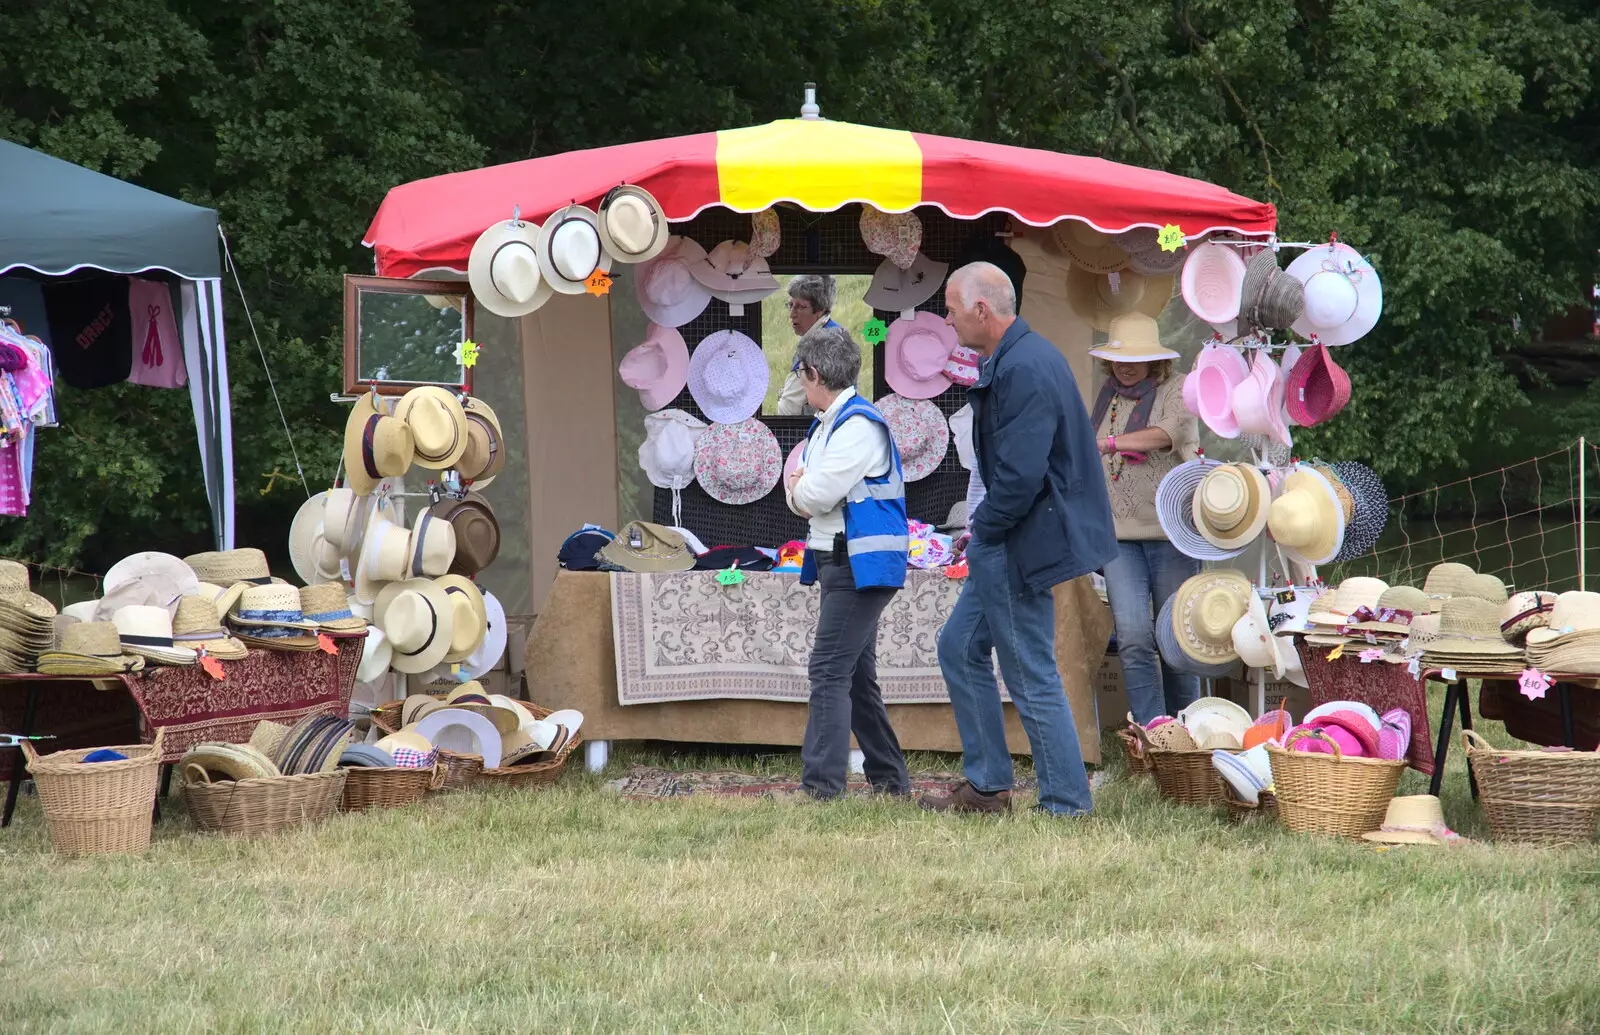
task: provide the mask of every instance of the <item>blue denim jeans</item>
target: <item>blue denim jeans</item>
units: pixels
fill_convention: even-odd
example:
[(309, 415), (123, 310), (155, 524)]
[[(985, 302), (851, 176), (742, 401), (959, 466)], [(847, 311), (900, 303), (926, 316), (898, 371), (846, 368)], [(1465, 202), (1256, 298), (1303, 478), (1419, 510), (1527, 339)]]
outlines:
[(938, 655), (962, 741), (964, 774), (975, 789), (988, 792), (1011, 789), (1014, 781), (1013, 765), (1006, 742), (1001, 701), (994, 673), (994, 655), (998, 655), (1000, 670), (1030, 743), (1039, 784), (1039, 804), (1050, 813), (1083, 814), (1091, 809), (1090, 788), (1073, 717), (1056, 664), (1054, 606), (1051, 591), (1015, 593), (1009, 578), (1006, 545), (973, 540), (966, 549), (970, 571), (957, 602), (938, 637)]
[(1105, 566), (1104, 573), (1129, 705), (1136, 721), (1143, 725), (1161, 714), (1172, 715), (1200, 697), (1200, 677), (1174, 671), (1159, 655), (1152, 616), (1159, 615), (1162, 605), (1187, 579), (1199, 573), (1201, 563), (1182, 554), (1168, 540), (1156, 540), (1121, 540), (1117, 557)]

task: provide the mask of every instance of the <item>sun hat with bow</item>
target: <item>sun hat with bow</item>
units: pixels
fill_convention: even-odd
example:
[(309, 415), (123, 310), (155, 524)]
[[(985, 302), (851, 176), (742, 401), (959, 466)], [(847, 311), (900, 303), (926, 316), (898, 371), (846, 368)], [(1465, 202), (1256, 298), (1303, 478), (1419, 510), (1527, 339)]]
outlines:
[(1148, 276), (1128, 269), (1100, 275), (1075, 267), (1069, 271), (1067, 279), (1067, 300), (1072, 311), (1098, 331), (1109, 331), (1112, 320), (1125, 314), (1140, 313), (1153, 319), (1160, 316), (1171, 297), (1174, 277), (1169, 276)]
[(1376, 270), (1354, 249), (1342, 243), (1335, 242), (1305, 251), (1290, 263), (1285, 272), (1303, 283), (1304, 311), (1292, 324), (1293, 331), (1308, 339), (1314, 336), (1325, 346), (1341, 346), (1357, 340), (1372, 330), (1382, 310), (1382, 285)]
[(1333, 464), (1333, 472), (1354, 501), (1354, 515), (1348, 519), (1342, 546), (1334, 561), (1344, 562), (1365, 555), (1375, 548), (1386, 526), (1389, 513), (1389, 499), (1382, 481), (1371, 468), (1357, 461), (1341, 461)]
[(489, 405), (477, 397), (470, 397), (463, 402), (468, 428), (467, 446), (456, 466), (463, 481), (479, 489), (486, 488), (504, 468), (507, 459), (506, 442), (497, 416)]
[(424, 672), (440, 663), (452, 646), (454, 608), (444, 588), (432, 579), (412, 579), (385, 587), (374, 607), (374, 623), (383, 629), (392, 651), (390, 665), (403, 674)]
[(756, 304), (779, 289), (778, 283), (771, 273), (767, 260), (755, 252), (747, 242), (725, 240), (714, 247), (704, 262), (692, 267), (691, 272), (711, 295), (729, 304), (731, 313), (738, 316), (744, 305)]
[(1228, 346), (1212, 345), (1202, 350), (1184, 383), (1185, 404), (1216, 434), (1225, 438), (1237, 438), (1240, 432), (1238, 420), (1233, 408), (1234, 391), (1250, 374), (1249, 364), (1238, 350)]
[(1232, 325), (1238, 317), (1246, 266), (1235, 246), (1207, 241), (1190, 250), (1180, 277), (1180, 288), (1183, 299), (1193, 313), (1205, 322), (1219, 329)]
[(718, 424), (731, 425), (738, 424), (758, 413), (769, 386), (770, 373), (765, 357), (758, 344), (740, 331), (722, 330), (711, 333), (696, 346), (690, 358), (687, 379), (692, 398), (709, 420)]
[(492, 565), (498, 555), (501, 543), (501, 526), (493, 507), (482, 494), (469, 490), (461, 496), (445, 496), (430, 506), (429, 511), (434, 518), (450, 523), (455, 533), (455, 551), (447, 569), (450, 574), (472, 576)]
[(646, 414), (644, 421), (646, 436), (638, 451), (639, 464), (653, 486), (681, 491), (695, 481), (694, 460), (698, 438), (708, 425), (681, 409), (666, 409)]
[(1050, 229), (1057, 248), (1072, 260), (1075, 267), (1094, 274), (1103, 274), (1121, 270), (1129, 265), (1130, 257), (1115, 238), (1078, 219), (1069, 218), (1057, 221)]
[(919, 253), (923, 237), (923, 227), (917, 215), (912, 211), (889, 213), (882, 211), (871, 205), (863, 204), (859, 222), (861, 237), (868, 250), (874, 254), (883, 256), (902, 269), (910, 269)]
[(909, 399), (892, 394), (877, 400), (875, 405), (888, 425), (893, 442), (900, 458), (904, 480), (908, 483), (926, 478), (936, 470), (948, 452), (951, 428), (943, 414), (934, 403), (925, 399)]
[(1234, 387), (1231, 400), (1234, 417), (1241, 433), (1260, 435), (1282, 445), (1291, 445), (1291, 440), (1284, 418), (1284, 388), (1280, 370), (1266, 349), (1256, 351), (1247, 377)]
[(637, 186), (624, 184), (611, 189), (602, 200), (597, 215), (597, 231), (604, 253), (617, 261), (627, 263), (641, 263), (656, 257), (665, 247), (670, 233), (663, 206), (647, 191)]
[(923, 311), (914, 314), (911, 319), (899, 318), (889, 325), (885, 347), (884, 376), (893, 392), (907, 399), (931, 399), (948, 389), (952, 382), (944, 370), (953, 351), (959, 345), (954, 328), (934, 313)]
[(720, 502), (737, 505), (751, 503), (767, 495), (778, 484), (784, 459), (776, 437), (766, 425), (757, 419), (751, 418), (735, 423), (717, 423), (702, 432), (696, 445), (694, 468), (696, 479), (708, 495)]
[(1241, 332), (1248, 334), (1276, 328), (1289, 328), (1302, 314), (1304, 303), (1304, 284), (1278, 267), (1275, 250), (1264, 246), (1247, 263), (1241, 291), (1239, 318)]
[(628, 352), (619, 365), (619, 376), (624, 383), (638, 392), (641, 404), (648, 411), (659, 410), (680, 393), (687, 382), (687, 373), (690, 361), (689, 352), (682, 336), (676, 329), (650, 324), (644, 341)]
[(1155, 501), (1157, 517), (1168, 540), (1184, 555), (1198, 560), (1223, 560), (1237, 556), (1246, 546), (1225, 549), (1214, 544), (1199, 531), (1194, 518), (1194, 497), (1209, 472), (1221, 466), (1220, 462), (1200, 458), (1182, 463), (1170, 470), (1158, 483)]
[(599, 235), (597, 213), (583, 206), (571, 205), (551, 216), (536, 234), (535, 248), (540, 274), (555, 292), (577, 295), (585, 293), (587, 280), (601, 265), (605, 257)]
[(1380, 829), (1362, 834), (1364, 840), (1385, 844), (1404, 844), (1443, 847), (1463, 843), (1464, 839), (1446, 826), (1440, 799), (1433, 795), (1409, 795), (1390, 798)]
[(1327, 564), (1334, 559), (1342, 545), (1345, 528), (1344, 514), (1333, 488), (1325, 476), (1310, 466), (1302, 464), (1284, 478), (1277, 495), (1268, 509), (1268, 528), (1274, 540), (1296, 560), (1309, 565)]
[(541, 229), (538, 224), (520, 220), (496, 222), (480, 234), (469, 253), (468, 280), (474, 299), (487, 310), (502, 317), (514, 318), (529, 314), (542, 306), (552, 296), (552, 288), (540, 272), (535, 244)]
[(408, 556), (404, 578), (433, 577), (445, 574), (453, 563), (457, 546), (455, 529), (450, 522), (437, 516), (431, 509), (420, 512), (411, 529), (407, 550)]
[(936, 262), (920, 251), (908, 268), (902, 268), (891, 259), (884, 259), (877, 268), (864, 295), (865, 302), (875, 310), (899, 313), (914, 309), (934, 296), (943, 284), (948, 270), (948, 264)]
[(1359, 607), (1348, 615), (1348, 628), (1353, 631), (1403, 635), (1409, 632), (1412, 620), (1417, 616), (1435, 612), (1434, 602), (1421, 590), (1411, 586), (1397, 585), (1387, 587), (1366, 612), (1361, 612)]
[(468, 432), (466, 416), (460, 401), (454, 393), (440, 387), (424, 386), (409, 390), (396, 406), (395, 416), (411, 428), (414, 447), (414, 463), (425, 468), (441, 470), (453, 467), (460, 459), (467, 446)]
[(1351, 396), (1350, 377), (1333, 359), (1327, 347), (1319, 344), (1303, 350), (1292, 368), (1286, 368), (1285, 403), (1289, 415), (1296, 425), (1309, 427), (1329, 420), (1347, 405)]
[(383, 478), (403, 476), (415, 459), (415, 444), (411, 427), (390, 414), (374, 393), (368, 393), (355, 402), (345, 427), (343, 447), (343, 468), (347, 485), (359, 496), (371, 495)]
[(1110, 322), (1107, 343), (1089, 349), (1090, 356), (1117, 363), (1139, 363), (1179, 359), (1181, 354), (1161, 344), (1158, 325), (1155, 319), (1139, 311), (1118, 316)]
[(1207, 469), (1193, 496), (1193, 523), (1201, 536), (1221, 551), (1236, 551), (1251, 544), (1265, 527), (1271, 492), (1265, 475), (1251, 464), (1223, 464)]
[(702, 246), (689, 237), (674, 236), (669, 239), (663, 251), (653, 259), (640, 265), (634, 272), (635, 292), (641, 308), (650, 321), (664, 327), (680, 327), (698, 317), (710, 303), (711, 295), (691, 272), (707, 262), (707, 255)]

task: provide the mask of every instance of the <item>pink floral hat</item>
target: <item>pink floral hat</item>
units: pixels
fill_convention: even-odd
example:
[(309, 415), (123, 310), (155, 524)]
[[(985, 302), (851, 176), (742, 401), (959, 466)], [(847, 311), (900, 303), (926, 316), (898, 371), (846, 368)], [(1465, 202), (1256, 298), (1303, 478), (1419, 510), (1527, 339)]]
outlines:
[(910, 269), (919, 253), (923, 235), (922, 224), (914, 212), (886, 213), (870, 205), (863, 205), (860, 223), (861, 237), (871, 253), (886, 257), (901, 269)]
[(759, 257), (769, 258), (778, 251), (781, 243), (781, 231), (779, 217), (774, 207), (752, 214), (752, 231), (750, 241), (751, 250)]
[(951, 353), (944, 369), (945, 376), (956, 385), (971, 386), (978, 380), (981, 358), (977, 351), (964, 346), (957, 346)]
[(701, 433), (696, 444), (694, 466), (696, 479), (708, 495), (720, 502), (737, 505), (752, 503), (767, 495), (778, 483), (783, 469), (784, 459), (776, 437), (770, 429), (758, 419), (750, 418), (734, 424), (714, 424)]
[(910, 399), (891, 394), (874, 403), (889, 425), (893, 441), (900, 455), (904, 480), (909, 483), (930, 476), (943, 460), (949, 448), (950, 428), (943, 414), (934, 403), (924, 399)]

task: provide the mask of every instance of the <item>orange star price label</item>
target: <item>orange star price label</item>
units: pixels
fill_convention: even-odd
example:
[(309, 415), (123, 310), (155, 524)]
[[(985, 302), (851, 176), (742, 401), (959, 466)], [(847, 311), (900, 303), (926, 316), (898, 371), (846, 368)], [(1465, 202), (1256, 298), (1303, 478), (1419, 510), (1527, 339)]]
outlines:
[(226, 676), (221, 662), (208, 654), (202, 654), (199, 660), (200, 666), (211, 678), (218, 680), (225, 680)]
[(609, 293), (614, 280), (608, 272), (596, 269), (585, 281), (585, 289), (587, 293), (598, 297)]
[(337, 654), (338, 650), (331, 637), (324, 633), (317, 633), (318, 648), (324, 652), (330, 654)]

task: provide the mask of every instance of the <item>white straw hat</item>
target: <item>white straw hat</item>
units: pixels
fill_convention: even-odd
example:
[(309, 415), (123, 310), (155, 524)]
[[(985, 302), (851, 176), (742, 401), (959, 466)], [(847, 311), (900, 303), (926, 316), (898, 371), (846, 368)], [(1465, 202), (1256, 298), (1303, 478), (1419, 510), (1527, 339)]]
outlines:
[(495, 223), (480, 234), (470, 251), (468, 265), (468, 283), (477, 302), (496, 315), (513, 318), (529, 314), (544, 305), (552, 295), (553, 289), (540, 272), (536, 248), (540, 227), (537, 223), (522, 221), (504, 221)]

